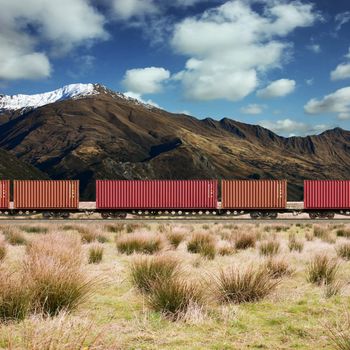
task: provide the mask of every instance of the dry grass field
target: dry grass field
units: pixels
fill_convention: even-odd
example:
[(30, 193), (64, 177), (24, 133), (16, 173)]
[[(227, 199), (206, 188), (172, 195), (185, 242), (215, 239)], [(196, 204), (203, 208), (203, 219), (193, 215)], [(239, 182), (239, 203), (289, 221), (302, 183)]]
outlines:
[(93, 349), (313, 349), (350, 349), (349, 285), (350, 277), (350, 227), (330, 224), (311, 225), (217, 224), (158, 225), (120, 224), (29, 224), (14, 223), (10, 226), (0, 225), (0, 349), (58, 350)]

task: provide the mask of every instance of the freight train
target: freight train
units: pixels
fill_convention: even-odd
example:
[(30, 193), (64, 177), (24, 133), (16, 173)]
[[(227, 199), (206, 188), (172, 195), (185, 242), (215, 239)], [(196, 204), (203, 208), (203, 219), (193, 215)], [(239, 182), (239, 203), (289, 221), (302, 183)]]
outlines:
[(292, 213), (296, 215), (303, 213), (308, 213), (311, 219), (322, 218), (332, 219), (335, 214), (350, 215), (350, 180), (304, 180), (304, 202), (287, 202), (287, 180), (128, 180), (96, 180), (96, 202), (79, 202), (79, 180), (14, 180), (12, 187), (9, 180), (0, 180), (0, 215), (10, 215), (14, 216), (40, 214), (45, 218), (68, 218), (71, 213), (100, 213), (103, 219), (114, 218), (125, 219), (128, 213), (137, 216), (161, 216), (165, 217), (180, 216), (200, 216), (213, 215), (236, 216), (248, 214), (254, 219), (265, 218), (276, 219), (279, 213)]

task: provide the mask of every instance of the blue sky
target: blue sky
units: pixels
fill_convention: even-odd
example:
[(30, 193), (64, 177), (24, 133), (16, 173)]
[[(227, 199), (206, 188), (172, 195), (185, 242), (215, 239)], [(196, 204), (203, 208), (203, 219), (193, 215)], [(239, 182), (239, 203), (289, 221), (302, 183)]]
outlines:
[(29, 94), (50, 91), (70, 83), (101, 83), (112, 89), (157, 105), (171, 112), (182, 112), (201, 118), (210, 117), (216, 119), (227, 117), (244, 122), (263, 125), (284, 136), (313, 134), (337, 126), (350, 130), (350, 2), (342, 0), (295, 1), (279, 0), (175, 0), (171, 1), (151, 0), (26, 0), (24, 7), (22, 0), (0, 0), (0, 92), (4, 94)]

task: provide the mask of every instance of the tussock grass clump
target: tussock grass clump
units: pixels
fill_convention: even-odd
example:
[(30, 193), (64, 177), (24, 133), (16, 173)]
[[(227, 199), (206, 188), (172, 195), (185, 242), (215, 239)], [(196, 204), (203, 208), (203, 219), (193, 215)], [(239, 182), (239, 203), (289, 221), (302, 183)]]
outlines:
[(180, 231), (176, 231), (170, 230), (166, 235), (167, 238), (172, 247), (176, 249), (185, 238), (185, 233)]
[(20, 229), (25, 232), (30, 233), (34, 233), (45, 234), (50, 230), (46, 227), (42, 226), (21, 226)]
[(259, 251), (261, 255), (266, 256), (272, 256), (278, 254), (280, 250), (280, 245), (279, 241), (269, 239), (271, 240), (264, 241), (260, 243), (259, 247)]
[(19, 230), (15, 228), (8, 228), (2, 232), (4, 232), (4, 234), (5, 238), (8, 243), (12, 245), (23, 245), (27, 244), (27, 240), (24, 234)]
[(148, 303), (153, 310), (161, 313), (166, 317), (172, 320), (178, 320), (185, 316), (189, 309), (195, 305), (201, 306), (204, 301), (204, 297), (203, 288), (197, 283), (184, 279), (186, 278), (177, 277), (169, 280), (159, 279), (153, 284), (151, 292), (148, 296)]
[(164, 242), (161, 236), (153, 234), (145, 233), (140, 233), (126, 234), (122, 236), (116, 238), (116, 245), (119, 252), (129, 255), (135, 253), (153, 254), (160, 251), (164, 246)]
[(341, 228), (337, 230), (336, 233), (337, 236), (340, 237), (350, 238), (350, 228)]
[(350, 260), (350, 243), (342, 243), (336, 247), (336, 251), (338, 256), (346, 260)]
[(96, 327), (93, 322), (86, 319), (76, 317), (72, 317), (63, 312), (54, 318), (48, 318), (40, 316), (34, 316), (26, 320), (22, 323), (18, 334), (15, 332), (10, 332), (7, 341), (11, 345), (10, 349), (45, 350), (76, 350), (87, 349), (91, 350), (106, 349), (118, 349), (115, 347), (110, 347), (102, 342), (102, 334), (96, 332)]
[(337, 275), (339, 268), (339, 264), (337, 260), (331, 258), (325, 254), (316, 254), (308, 264), (306, 274), (307, 272), (307, 281), (319, 285), (324, 284), (328, 285), (332, 283), (335, 279)]
[(198, 232), (193, 234), (187, 244), (187, 250), (192, 253), (198, 253), (202, 256), (208, 259), (214, 259), (216, 254), (216, 242), (215, 238), (212, 234), (204, 232)]
[(0, 237), (0, 264), (2, 260), (4, 260), (5, 257), (7, 253), (7, 248), (4, 240)]
[(125, 224), (123, 223), (118, 223), (116, 224), (110, 225), (106, 225), (105, 228), (107, 231), (108, 232), (117, 233), (121, 233), (125, 228)]
[(222, 256), (226, 256), (235, 254), (236, 252), (235, 248), (232, 245), (228, 244), (223, 244), (225, 245), (220, 245), (217, 249), (218, 254)]
[(255, 247), (257, 238), (255, 234), (253, 233), (238, 233), (235, 239), (234, 245), (235, 243), (235, 248), (239, 250), (242, 250)]
[(285, 259), (281, 258), (273, 257), (269, 257), (271, 258), (268, 258), (265, 265), (269, 273), (272, 278), (277, 279), (286, 276), (290, 276), (293, 272), (293, 270)]
[(303, 241), (297, 239), (295, 234), (290, 234), (289, 237), (288, 247), (291, 252), (293, 251), (302, 252), (304, 245)]
[(127, 233), (132, 233), (138, 229), (142, 228), (141, 227), (141, 225), (139, 224), (135, 224), (130, 223), (126, 224), (126, 225), (125, 229)]
[(339, 320), (339, 315), (336, 314), (335, 321), (331, 323), (329, 322), (324, 325), (325, 331), (326, 334), (335, 349), (340, 350), (350, 350), (350, 316), (347, 311), (346, 315)]
[(244, 269), (233, 268), (226, 270), (221, 270), (218, 276), (214, 277), (216, 293), (220, 302), (236, 303), (236, 304), (248, 302), (255, 302), (265, 297), (272, 292), (279, 282), (278, 280), (272, 279), (269, 271), (265, 266), (256, 267), (250, 266)]
[(7, 269), (1, 268), (0, 271), (0, 322), (14, 321), (22, 320), (26, 317), (29, 311), (31, 303), (31, 295), (23, 276), (21, 273), (16, 273), (8, 271)]
[(332, 234), (332, 233), (328, 226), (326, 227), (325, 227), (318, 225), (313, 225), (313, 231), (314, 237), (321, 239), (321, 240), (330, 244), (332, 244), (336, 242), (336, 238), (334, 234)]
[(324, 292), (325, 298), (330, 298), (334, 296), (339, 295), (341, 292), (343, 287), (343, 283), (340, 281), (336, 280), (329, 284), (326, 284), (325, 286), (325, 290)]
[(77, 231), (80, 233), (81, 239), (83, 243), (92, 243), (96, 241), (97, 241), (100, 243), (104, 243), (108, 242), (108, 238), (103, 234), (92, 230), (86, 227), (78, 227)]
[(101, 262), (103, 258), (104, 249), (102, 245), (98, 244), (95, 244), (89, 248), (89, 252), (88, 253), (89, 255), (88, 260), (89, 264), (97, 264)]
[(97, 284), (95, 280), (89, 278), (82, 269), (82, 250), (77, 238), (73, 236), (61, 235), (49, 235), (33, 241), (27, 250), (27, 255), (24, 264), (25, 274), (28, 278), (28, 283), (33, 300), (33, 305), (34, 309), (48, 315), (56, 315), (62, 311), (71, 311), (86, 300), (95, 290)]
[(313, 232), (309, 232), (309, 231), (305, 233), (305, 239), (308, 241), (313, 241), (315, 237)]
[(165, 256), (145, 257), (138, 257), (131, 263), (130, 268), (130, 272), (131, 280), (134, 286), (140, 291), (144, 293), (149, 293), (152, 289), (153, 284), (159, 280), (167, 281), (174, 277), (179, 275), (179, 268), (180, 264), (179, 261), (169, 256)]

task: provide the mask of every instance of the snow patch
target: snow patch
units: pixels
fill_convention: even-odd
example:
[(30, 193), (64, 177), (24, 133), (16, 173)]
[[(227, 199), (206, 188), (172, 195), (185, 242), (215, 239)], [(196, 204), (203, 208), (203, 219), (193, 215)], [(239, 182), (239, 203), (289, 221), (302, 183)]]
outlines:
[(23, 94), (9, 96), (5, 95), (0, 95), (0, 110), (18, 110), (26, 108), (35, 108), (59, 101), (70, 99), (76, 99), (88, 96), (99, 94), (94, 85), (95, 84), (71, 84), (63, 87), (59, 89), (53, 91), (40, 94), (30, 95), (21, 95)]

